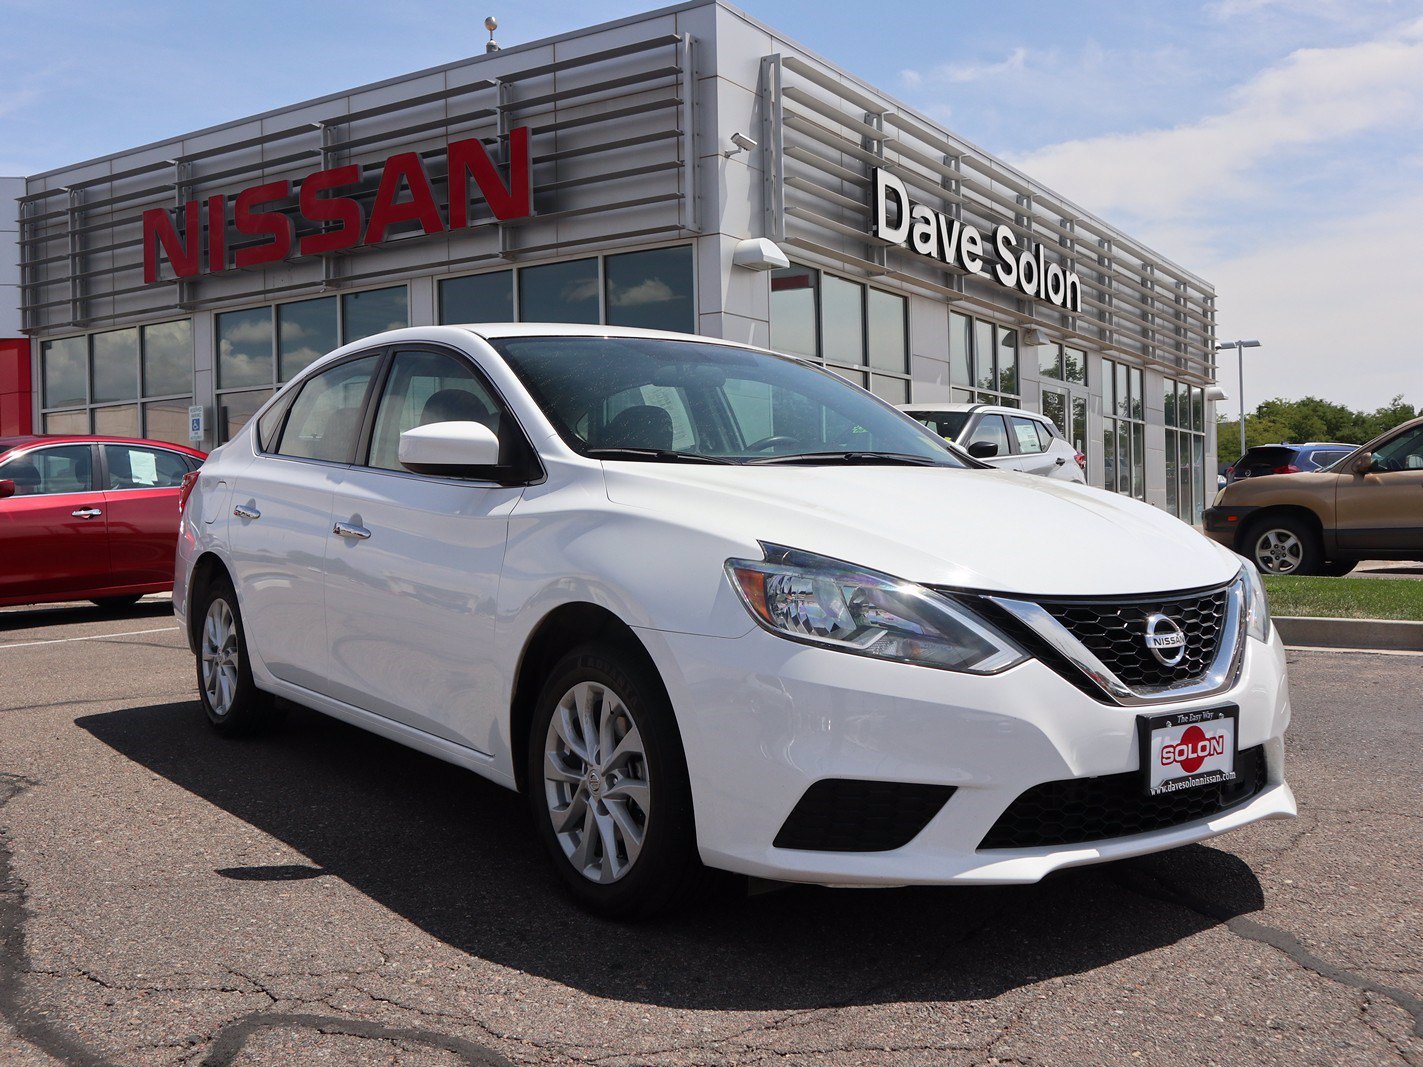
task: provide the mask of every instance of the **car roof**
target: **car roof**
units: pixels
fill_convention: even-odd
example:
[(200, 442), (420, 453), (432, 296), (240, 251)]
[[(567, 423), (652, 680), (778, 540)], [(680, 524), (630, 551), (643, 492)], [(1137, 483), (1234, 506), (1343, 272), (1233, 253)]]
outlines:
[(1266, 448), (1291, 448), (1299, 450), (1323, 448), (1354, 450), (1358, 445), (1339, 442), (1280, 442), (1263, 444), (1252, 446), (1247, 451)]
[(993, 413), (1031, 418), (1040, 421), (1047, 422), (1051, 421), (1046, 416), (1034, 411), (997, 405), (961, 403), (947, 403), (943, 404), (907, 404), (895, 405), (898, 409), (906, 413), (919, 412), (970, 412)]
[(203, 459), (206, 454), (189, 446), (166, 441), (128, 437), (100, 435), (57, 435), (23, 435), (0, 438), (0, 456), (12, 451), (44, 445), (102, 443), (143, 445), (176, 451)]

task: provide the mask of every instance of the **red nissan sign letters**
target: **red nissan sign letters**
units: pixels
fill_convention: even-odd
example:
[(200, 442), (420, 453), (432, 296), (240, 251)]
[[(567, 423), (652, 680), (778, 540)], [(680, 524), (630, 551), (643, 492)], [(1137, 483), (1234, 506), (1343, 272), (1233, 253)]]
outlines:
[[(383, 242), (391, 226), (415, 221), (426, 234), (469, 227), (470, 178), (499, 222), (532, 216), (532, 170), (528, 127), (518, 127), (508, 133), (509, 164), (506, 184), (478, 137), (450, 142), (446, 150), (449, 200), (443, 215), (419, 153), (403, 152), (386, 159), (368, 220), (359, 199), (339, 193), (360, 184), (362, 168), (355, 164), (310, 173), (295, 184), (300, 217), (323, 228), (297, 239), (295, 221), (282, 208), (293, 194), (293, 182), (281, 180), (249, 187), (230, 197), (221, 194), (187, 202), (180, 209), (183, 225), (179, 228), (174, 213), (160, 207), (143, 214), (144, 284), (158, 282), (160, 246), (179, 279), (227, 270), (257, 267), (292, 257), (315, 255)], [(264, 239), (227, 252), (228, 202), (232, 201), (231, 224), (239, 235)]]

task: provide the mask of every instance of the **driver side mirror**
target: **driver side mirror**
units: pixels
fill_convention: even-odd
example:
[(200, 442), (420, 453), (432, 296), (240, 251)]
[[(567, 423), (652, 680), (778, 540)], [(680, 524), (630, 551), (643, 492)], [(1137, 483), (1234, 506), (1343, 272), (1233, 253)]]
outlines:
[(440, 477), (475, 478), (491, 476), (499, 460), (499, 440), (495, 433), (482, 423), (470, 421), (433, 423), (413, 428), (402, 433), (399, 440), (398, 459), (402, 466), (415, 473)]
[(0, 479), (0, 499), (11, 497), (16, 494), (16, 485), (14, 481), (10, 479)]
[(984, 441), (972, 442), (968, 447), (968, 453), (975, 458), (984, 459), (998, 456), (999, 449), (996, 443)]
[(1374, 454), (1371, 452), (1365, 452), (1356, 459), (1353, 464), (1354, 471), (1359, 474), (1368, 474), (1374, 467)]

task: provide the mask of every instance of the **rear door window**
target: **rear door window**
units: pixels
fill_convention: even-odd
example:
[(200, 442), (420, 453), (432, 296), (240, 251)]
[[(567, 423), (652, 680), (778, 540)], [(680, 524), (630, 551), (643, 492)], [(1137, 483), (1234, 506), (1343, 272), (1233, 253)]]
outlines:
[[(1012, 427), (1015, 452), (1021, 454), (1035, 454), (1044, 451), (1046, 447), (1044, 440), (1040, 435), (1040, 427), (1036, 420), (1020, 416), (1013, 416), (1010, 420)], [(1042, 433), (1046, 435), (1045, 428)]]
[(168, 450), (125, 445), (106, 444), (104, 448), (107, 468), (106, 490), (178, 488), (184, 476), (193, 468), (184, 456)]
[(276, 452), (282, 456), (349, 464), (360, 431), (366, 393), (380, 358), (374, 354), (338, 364), (315, 375), (305, 383), (292, 405)]

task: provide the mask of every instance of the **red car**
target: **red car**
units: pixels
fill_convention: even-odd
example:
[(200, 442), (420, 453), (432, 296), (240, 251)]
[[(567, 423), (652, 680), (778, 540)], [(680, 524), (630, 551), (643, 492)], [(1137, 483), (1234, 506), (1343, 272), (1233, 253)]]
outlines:
[(183, 446), (158, 441), (96, 436), (30, 436), (0, 438), (0, 606), (88, 599), (106, 608), (132, 603), (142, 595), (172, 588), (179, 521), (179, 499), (184, 477), (202, 464), (206, 454)]

